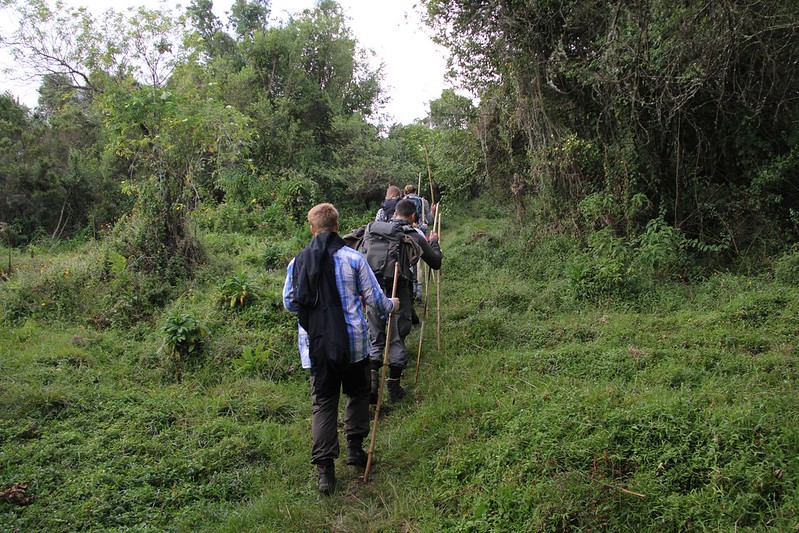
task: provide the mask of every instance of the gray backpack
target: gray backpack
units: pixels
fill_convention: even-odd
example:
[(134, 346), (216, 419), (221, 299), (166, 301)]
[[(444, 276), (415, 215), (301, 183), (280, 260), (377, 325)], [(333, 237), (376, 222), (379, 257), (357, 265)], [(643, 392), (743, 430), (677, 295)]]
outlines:
[(401, 225), (390, 222), (373, 221), (367, 225), (358, 248), (365, 256), (368, 263), (378, 279), (382, 283), (393, 278), (395, 266), (399, 262), (399, 277), (407, 281), (413, 280), (410, 268), (418, 262), (422, 254), (422, 248), (410, 234), (417, 231), (410, 225)]

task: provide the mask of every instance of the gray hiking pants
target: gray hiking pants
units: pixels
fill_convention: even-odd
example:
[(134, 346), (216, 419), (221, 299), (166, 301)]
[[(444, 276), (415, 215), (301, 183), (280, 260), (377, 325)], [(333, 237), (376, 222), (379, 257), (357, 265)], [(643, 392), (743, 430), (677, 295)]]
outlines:
[[(391, 333), (389, 363), (392, 366), (403, 368), (407, 367), (407, 351), (405, 345), (405, 339), (412, 329), (412, 289), (409, 283), (408, 285), (397, 287), (397, 296), (400, 300), (400, 311), (393, 315), (392, 329)], [(386, 342), (386, 320), (381, 319), (370, 307), (367, 311), (367, 319), (369, 327), (369, 359), (383, 363)]]
[[(363, 441), (369, 434), (369, 416), (370, 370), (367, 358), (363, 361), (350, 365), (337, 376), (331, 376), (332, 379), (339, 379), (347, 396), (344, 419), (344, 430), (347, 440)], [(323, 464), (336, 459), (339, 455), (338, 422), (338, 411), (340, 394), (339, 389), (333, 394), (317, 394), (314, 384), (315, 376), (311, 374), (312, 422), (312, 464)]]

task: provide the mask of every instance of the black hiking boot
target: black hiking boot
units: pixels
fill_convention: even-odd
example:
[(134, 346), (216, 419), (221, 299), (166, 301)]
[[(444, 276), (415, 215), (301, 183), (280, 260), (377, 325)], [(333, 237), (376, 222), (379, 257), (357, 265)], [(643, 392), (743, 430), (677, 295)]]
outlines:
[(335, 471), (334, 470), (334, 465), (332, 461), (328, 464), (323, 465), (321, 464), (317, 465), (318, 473), (318, 489), (321, 494), (329, 495), (334, 491), (336, 483)]
[(372, 368), (371, 373), (371, 381), (370, 400), (370, 404), (374, 405), (377, 404), (378, 397), (379, 381), (379, 371)]
[(406, 389), (400, 385), (400, 378), (387, 378), (386, 383), (389, 393), (389, 402), (395, 402), (405, 397), (406, 393)]
[(363, 449), (363, 439), (353, 439), (348, 441), (346, 451), (346, 464), (353, 466), (365, 466), (368, 459), (367, 453)]

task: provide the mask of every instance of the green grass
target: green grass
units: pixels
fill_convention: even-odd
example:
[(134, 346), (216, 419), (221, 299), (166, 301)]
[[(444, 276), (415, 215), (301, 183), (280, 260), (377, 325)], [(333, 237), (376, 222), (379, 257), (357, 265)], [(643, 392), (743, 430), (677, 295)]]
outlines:
[[(792, 255), (773, 262), (780, 270), (748, 276), (719, 272), (694, 285), (665, 280), (637, 293), (591, 302), (579, 300), (569, 288), (568, 268), (580, 251), (572, 239), (515, 228), (494, 209), (482, 208), (475, 219), (445, 212), (442, 282), (442, 352), (436, 349), (435, 304), (426, 327), (419, 385), (413, 386), (413, 368), (405, 373), (411, 397), (387, 408), (379, 429), (372, 482), (363, 484), (356, 469), (338, 463), (339, 489), (330, 498), (317, 495), (310, 459), (310, 397), (294, 346), (295, 322), (278, 304), (284, 271), (272, 268), (277, 256), (285, 263), (301, 244), (296, 236), (278, 242), (247, 235), (217, 233), (202, 236), (212, 259), (195, 277), (165, 288), (150, 280), (110, 278), (100, 284), (101, 269), (82, 257), (102, 257), (102, 245), (13, 258), (17, 276), (5, 285), (0, 350), (0, 489), (28, 482), (29, 506), (0, 502), (0, 530), (149, 529), (227, 531), (674, 531), (793, 530), (799, 522), (799, 345), (796, 322), (799, 292), (789, 275)], [(162, 321), (173, 309), (195, 314), (210, 330), (201, 353), (176, 375), (159, 354)], [(258, 299), (239, 308), (220, 305), (219, 285), (240, 270), (257, 286)], [(132, 282), (168, 299), (145, 298), (143, 312), (111, 305), (96, 291), (124, 294)], [(239, 362), (245, 347), (260, 350), (258, 359), (244, 367)], [(94, 321), (92, 315), (112, 316), (116, 308), (126, 319)], [(67, 292), (52, 296), (45, 288), (64, 284)], [(419, 328), (408, 339), (415, 357)]]

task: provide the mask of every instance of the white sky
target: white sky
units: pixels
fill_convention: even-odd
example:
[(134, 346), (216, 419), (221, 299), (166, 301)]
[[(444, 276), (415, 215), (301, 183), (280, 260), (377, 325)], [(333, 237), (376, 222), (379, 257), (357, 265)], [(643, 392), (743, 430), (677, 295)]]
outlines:
[[(382, 61), (384, 65), (384, 91), (390, 99), (385, 109), (393, 121), (405, 124), (426, 116), (429, 102), (439, 97), (443, 89), (450, 86), (444, 79), (446, 67), (446, 51), (433, 43), (417, 12), (416, 0), (338, 0), (348, 18), (348, 24), (362, 48), (375, 51), (375, 67)], [(160, 4), (158, 0), (65, 0), (65, 4), (89, 7), (92, 11), (100, 13), (110, 8), (120, 11), (132, 7), (145, 6), (156, 9)], [(26, 83), (10, 79), (5, 74), (0, 79), (0, 92), (10, 91), (24, 104), (32, 108), (37, 104), (39, 79)], [(270, 0), (272, 18), (283, 20), (290, 14), (298, 13), (315, 5), (315, 0)], [(224, 14), (229, 10), (233, 0), (213, 0), (214, 12), (224, 19)], [(0, 49), (0, 68), (9, 66), (11, 61), (7, 53)], [(7, 25), (9, 19), (0, 19), (0, 24)], [(188, 0), (184, 0), (183, 5), (188, 5)]]

